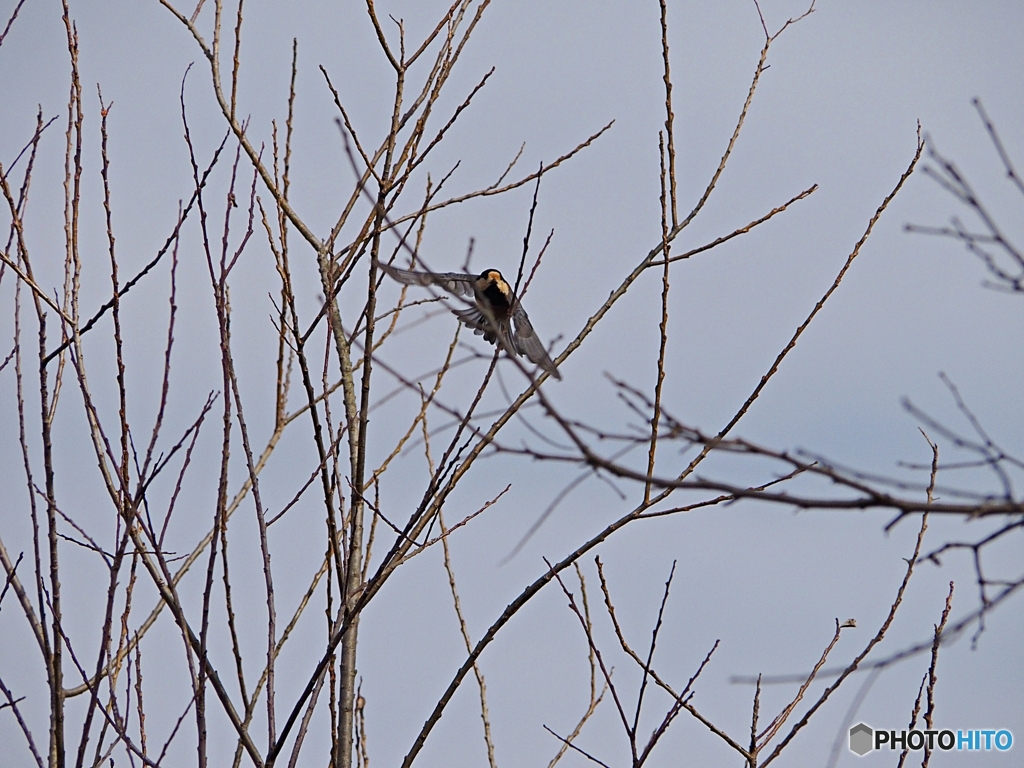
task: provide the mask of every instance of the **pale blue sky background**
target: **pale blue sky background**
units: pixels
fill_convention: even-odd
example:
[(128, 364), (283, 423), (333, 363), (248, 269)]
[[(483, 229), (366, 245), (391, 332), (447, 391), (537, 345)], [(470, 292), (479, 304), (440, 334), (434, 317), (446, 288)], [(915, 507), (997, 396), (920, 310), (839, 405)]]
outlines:
[[(674, 246), (678, 252), (728, 233), (817, 182), (819, 191), (757, 231), (673, 269), (667, 409), (685, 422), (716, 432), (735, 412), (833, 278), (871, 216), (912, 158), (917, 123), (972, 179), (1010, 234), (1020, 235), (1020, 207), (969, 101), (982, 98), (1011, 156), (1023, 165), (1024, 7), (1010, 2), (824, 3), (775, 42), (744, 132), (707, 208)], [(540, 335), (560, 349), (659, 238), (657, 133), (664, 119), (657, 3), (495, 2), (467, 48), (441, 113), (447, 114), (492, 65), (496, 72), (427, 166), (435, 180), (461, 159), (451, 193), (491, 184), (525, 141), (521, 170), (552, 160), (614, 118), (612, 130), (541, 184), (535, 244), (553, 227), (554, 239), (525, 303)], [(1021, 455), (1022, 299), (984, 290), (982, 265), (955, 245), (902, 232), (904, 223), (940, 224), (963, 210), (920, 173), (891, 205), (841, 287), (734, 434), (784, 449), (803, 448), (869, 471), (894, 473), (897, 461), (927, 461), (928, 449), (900, 402), (905, 396), (948, 423), (964, 427), (936, 373), (946, 371), (996, 440)], [(679, 561), (656, 666), (666, 678), (683, 685), (717, 637), (722, 644), (697, 687), (696, 707), (736, 737), (749, 732), (750, 687), (730, 684), (730, 676), (801, 671), (812, 665), (833, 633), (833, 619), (857, 618), (832, 657), (846, 663), (875, 632), (897, 588), (916, 528), (907, 522), (886, 536), (887, 513), (810, 512), (742, 504), (629, 527), (599, 549), (631, 638), (645, 644), (670, 564)], [(199, 155), (206, 158), (223, 134), (203, 57), (185, 30), (154, 1), (71, 4), (79, 28), (88, 143), (84, 219), (85, 288), (97, 305), (109, 289), (99, 195), (96, 82), (114, 105), (109, 121), (116, 244), (126, 273), (146, 262), (168, 235), (191, 182), (177, 101), (181, 77), (193, 61), (185, 95)], [(318, 64), (328, 69), (367, 144), (376, 144), (388, 124), (391, 94), (388, 71), (361, 3), (272, 4), (247, 2), (239, 105), (256, 143), (269, 140), (271, 119), (283, 123), (292, 37), (300, 41), (293, 205), (324, 234), (352, 182)], [(598, 481), (577, 489), (512, 563), (496, 566), (570, 478), (565, 469), (501, 457), (481, 464), (446, 510), (451, 522), (513, 482), (512, 492), (451, 544), (474, 639), (542, 569), (635, 504), (637, 488), (622, 502)], [(438, 551), (415, 560), (377, 598), (363, 620), (360, 662), (373, 764), (397, 764), (463, 657)], [(568, 733), (586, 704), (585, 641), (558, 588), (548, 586), (484, 654), (499, 765), (545, 765), (559, 745), (541, 726)], [(752, 2), (669, 3), (682, 212), (688, 211), (715, 169), (745, 97), (764, 37)], [(545, 391), (571, 417), (616, 426), (630, 421), (603, 372), (651, 389), (660, 280), (653, 271), (639, 282)], [(1024, 740), (1020, 596), (992, 616), (976, 651), (966, 638), (941, 652), (937, 723), (950, 728), (1007, 727)], [(27, 3), (0, 51), (0, 158), (7, 166), (32, 133), (37, 104), (48, 117), (66, 109), (68, 61), (57, 3)], [(431, 214), (422, 251), (434, 269), (459, 269), (470, 238), (475, 239), (475, 265), (515, 273), (532, 192), (524, 190)], [(170, 417), (183, 426), (220, 379), (208, 282), (193, 224), (181, 257), (179, 346)], [(269, 317), (275, 276), (266, 243), (256, 236), (232, 285), (234, 347), (253, 415), (273, 397)], [(33, 187), (27, 227), (44, 285), (59, 285), (62, 263), (63, 116), (48, 132)], [(953, 618), (974, 610), (977, 596), (967, 556), (949, 556), (942, 567), (921, 567), (881, 655), (926, 638), (940, 614), (949, 579), (957, 582)], [(166, 328), (166, 269), (132, 292), (127, 340), (140, 423), (151, 420)], [(273, 530), (280, 601), (295, 599), (322, 550), (321, 507), (310, 497)], [(94, 472), (69, 388), (58, 453), (66, 474), (58, 493), (70, 512), (109, 532)], [(420, 765), (485, 765), (474, 684), (468, 681), (429, 740)], [(926, 662), (922, 656), (885, 672), (862, 703), (856, 720), (894, 729), (906, 723)], [(41, 704), (37, 658), (11, 602), (2, 613), (0, 674), (35, 707)], [(650, 765), (738, 763), (700, 723), (682, 716)], [(859, 681), (837, 695), (788, 752), (785, 765), (824, 765)], [(448, 344), (453, 321), (445, 315), (400, 335), (390, 359), (411, 373), (430, 369)], [(285, 503), (312, 467), (302, 434), (287, 436), (264, 475), (269, 507)], [(173, 534), (182, 549), (209, 523), (216, 466), (198, 466)], [(321, 628), (318, 612), (281, 660), (280, 701), (305, 683)], [(607, 701), (578, 743), (611, 765), (625, 764), (624, 739)], [(21, 476), (4, 472), (0, 531), (12, 551), (28, 547)], [(441, 12), (437, 3), (380, 1), (378, 12), (404, 18), (410, 40), (421, 35)], [(236, 530), (237, 578), (260, 578), (250, 510)], [(385, 502), (401, 517), (426, 475), (413, 456), (408, 483), (385, 488)], [(935, 520), (925, 544), (981, 535), (986, 525)], [(292, 237), (302, 285), (299, 299), (314, 308), (319, 290), (308, 255)], [(10, 370), (0, 375), (0, 432), (16, 430)], [(601, 616), (600, 635), (622, 685), (634, 677)], [(762, 2), (771, 29), (806, 9), (801, 3)], [(169, 730), (179, 706), (150, 700), (153, 733)], [(99, 595), (69, 600), (69, 621), (91, 621)], [(1016, 765), (1021, 746), (974, 758), (971, 765)], [(1005, 546), (992, 565), (1018, 579), (1020, 551)], [(146, 682), (157, 688), (182, 670), (151, 660)], [(793, 689), (767, 688), (760, 711), (774, 713)], [(94, 390), (105, 407), (113, 405), (112, 377), (97, 375)], [(253, 600), (251, 656), (260, 656), (260, 600)], [(375, 426), (390, 435), (405, 411), (382, 411)], [(191, 765), (195, 750), (184, 740), (167, 764)], [(164, 616), (165, 645), (176, 663), (181, 646)], [(96, 371), (110, 354), (98, 336), (91, 340)], [(708, 462), (706, 473), (737, 477), (732, 463)], [(3, 711), (0, 743), (21, 739)], [(20, 467), (16, 445), (4, 440), (4, 465)], [(964, 755), (935, 755), (932, 765), (967, 765)], [(303, 765), (321, 765), (316, 739), (308, 744)], [(269, 424), (254, 415), (249, 427), (265, 439)], [(0, 321), (0, 339), (13, 333), (9, 309)], [(862, 765), (894, 764), (888, 755), (870, 755)], [(67, 567), (88, 559), (67, 546)], [(839, 765), (859, 764), (843, 745)], [(226, 163), (214, 187), (223, 195)], [(583, 567), (596, 588), (592, 558)], [(0, 294), (11, 307), (9, 279)]]

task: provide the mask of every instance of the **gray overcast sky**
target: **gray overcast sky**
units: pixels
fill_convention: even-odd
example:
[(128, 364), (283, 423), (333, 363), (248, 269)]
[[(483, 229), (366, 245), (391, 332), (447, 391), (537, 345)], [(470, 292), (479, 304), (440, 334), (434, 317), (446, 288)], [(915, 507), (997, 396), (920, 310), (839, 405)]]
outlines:
[[(674, 269), (667, 406), (673, 416), (711, 432), (726, 424), (832, 280), (869, 219), (913, 156), (917, 126), (966, 172), (1011, 236), (1020, 236), (1021, 209), (970, 101), (981, 97), (1012, 158), (1023, 166), (1024, 5), (1011, 2), (826, 2), (776, 40), (741, 139), (709, 205), (674, 246), (678, 253), (734, 230), (817, 182), (817, 192), (759, 230)], [(461, 160), (450, 193), (492, 184), (525, 142), (520, 170), (557, 157), (614, 119), (610, 132), (542, 182), (534, 237), (555, 236), (525, 303), (540, 336), (560, 349), (659, 238), (657, 135), (664, 120), (657, 2), (494, 2), (467, 49), (445, 104), (449, 112), (492, 65), (495, 73), (428, 165), (435, 181)], [(930, 453), (901, 401), (905, 396), (946, 423), (965, 427), (937, 373), (947, 373), (996, 441), (1021, 456), (1022, 299), (985, 289), (983, 265), (954, 244), (902, 232), (905, 223), (942, 224), (965, 211), (919, 172), (887, 211), (842, 285), (735, 434), (783, 449), (802, 448), (868, 471), (893, 474), (899, 461), (927, 462)], [(917, 528), (908, 522), (886, 535), (884, 513), (795, 512), (744, 504), (634, 525), (600, 548), (624, 622), (644, 645), (668, 570), (679, 561), (663, 634), (661, 673), (682, 685), (718, 637), (722, 644), (700, 683), (695, 704), (732, 734), (749, 730), (750, 686), (729, 683), (730, 676), (805, 671), (831, 637), (834, 618), (858, 620), (835, 651), (837, 664), (850, 659), (875, 631), (897, 587)], [(186, 31), (155, 2), (71, 3), (80, 36), (88, 147), (83, 251), (98, 260), (84, 283), (98, 305), (109, 290), (99, 194), (97, 81), (114, 105), (109, 117), (115, 228), (126, 273), (146, 262), (165, 239), (191, 183), (177, 96), (187, 66), (186, 102), (200, 157), (208, 157), (223, 133), (202, 55)], [(391, 100), (389, 73), (361, 3), (251, 3), (246, 8), (239, 103), (256, 143), (270, 141), (270, 120), (284, 121), (292, 38), (299, 42), (293, 204), (320, 233), (327, 232), (352, 181), (319, 65), (329, 72), (366, 143), (375, 144), (386, 130)], [(561, 470), (499, 456), (469, 481), (447, 514), (451, 521), (513, 481), (513, 491), (451, 545), (472, 635), (479, 636), (527, 582), (636, 502), (635, 486), (623, 501), (598, 480), (577, 488), (511, 563), (496, 567), (568, 480)], [(363, 617), (360, 663), (374, 765), (398, 763), (463, 656), (438, 552), (411, 563)], [(587, 698), (586, 643), (561, 594), (550, 585), (484, 655), (499, 765), (545, 765), (559, 745), (542, 727), (569, 732)], [(752, 1), (668, 3), (682, 211), (691, 209), (720, 160), (757, 63), (764, 35)], [(604, 372), (650, 390), (657, 324), (659, 277), (651, 272), (545, 390), (571, 417), (611, 426), (630, 422)], [(941, 654), (938, 723), (951, 728), (1005, 727), (1024, 740), (1020, 596), (993, 614), (975, 651), (966, 637)], [(0, 157), (6, 168), (32, 133), (38, 104), (47, 118), (66, 109), (68, 60), (58, 4), (27, 2), (0, 51)], [(475, 265), (514, 272), (530, 207), (530, 188), (432, 213), (421, 250), (435, 270), (459, 270), (472, 238)], [(193, 229), (191, 249), (182, 253), (182, 318), (173, 417), (183, 425), (219, 381), (209, 285)], [(232, 287), (233, 326), (246, 396), (263, 403), (273, 396), (270, 303), (275, 278), (267, 244), (256, 238)], [(881, 655), (929, 637), (951, 579), (957, 582), (954, 618), (976, 608), (977, 595), (966, 553), (920, 569)], [(47, 134), (27, 223), (46, 286), (62, 280), (63, 115)], [(166, 318), (166, 272), (138, 289), (128, 341), (142, 414), (156, 402)], [(472, 684), (467, 683), (427, 743), (422, 766), (486, 764)], [(282, 595), (295, 597), (322, 551), (321, 512), (310, 498), (279, 537)], [(885, 672), (863, 700), (856, 719), (895, 729), (906, 723), (926, 661), (921, 656)], [(0, 620), (1, 673), (24, 690), (39, 685), (37, 657), (11, 605)], [(834, 700), (788, 755), (787, 765), (824, 765), (859, 682)], [(681, 718), (651, 764), (734, 760), (698, 722)], [(449, 343), (450, 316), (404, 331), (394, 352), (408, 373), (430, 369)], [(58, 453), (67, 467), (61, 498), (98, 490), (85, 439), (70, 415)], [(614, 766), (626, 760), (618, 719), (608, 702), (584, 732), (581, 745)], [(378, 12), (404, 19), (409, 40), (435, 24), (442, 3), (379, 1)], [(266, 476), (282, 481), (272, 503), (285, 503), (310, 468), (308, 447), (275, 459)], [(208, 484), (177, 533), (182, 548), (210, 524)], [(0, 529), (10, 550), (27, 549), (27, 522), (4, 501)], [(283, 659), (282, 690), (302, 687), (313, 658), (295, 650)], [(0, 432), (16, 430), (11, 371), (0, 374)], [(253, 530), (239, 529), (240, 572), (259, 575)], [(934, 521), (925, 545), (977, 532), (960, 521)], [(773, 31), (805, 5), (763, 0), (765, 20)], [(1020, 553), (1005, 547), (992, 566), (1019, 579)], [(975, 758), (971, 765), (1009, 766), (1021, 747)], [(315, 308), (319, 288), (309, 261), (299, 299)], [(23, 480), (11, 472), (0, 493), (24, 506)], [(761, 709), (773, 713), (794, 689), (768, 688)], [(417, 496), (417, 484), (388, 489), (393, 509)], [(100, 597), (83, 594), (70, 619), (88, 620)], [(0, 743), (20, 740), (9, 714), (0, 711)], [(21, 466), (16, 443), (4, 441), (4, 466)], [(937, 754), (932, 765), (967, 765), (965, 756)], [(110, 380), (96, 385), (101, 403), (114, 405)], [(0, 338), (12, 337), (12, 312), (3, 312)], [(189, 765), (195, 752), (182, 746), (172, 764)], [(726, 478), (735, 468), (721, 461), (705, 468)], [(295, 642), (315, 649), (320, 626)], [(983, 475), (946, 481), (993, 486)], [(11, 307), (12, 281), (3, 281), (0, 299)], [(181, 656), (167, 622), (168, 649)], [(855, 764), (844, 745), (838, 764)]]

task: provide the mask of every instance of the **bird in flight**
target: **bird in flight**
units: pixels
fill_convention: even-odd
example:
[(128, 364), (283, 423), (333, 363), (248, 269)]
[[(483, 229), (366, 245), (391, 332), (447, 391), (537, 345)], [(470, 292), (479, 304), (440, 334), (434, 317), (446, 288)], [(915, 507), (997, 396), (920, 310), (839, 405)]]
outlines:
[(506, 350), (525, 357), (557, 379), (562, 379), (560, 374), (534, 330), (525, 311), (509, 285), (497, 269), (489, 269), (479, 274), (419, 272), (401, 269), (377, 262), (381, 269), (398, 282), (406, 285), (437, 286), (458, 297), (472, 299), (472, 305), (462, 309), (450, 308), (460, 321), (491, 344), (497, 345), (499, 337)]

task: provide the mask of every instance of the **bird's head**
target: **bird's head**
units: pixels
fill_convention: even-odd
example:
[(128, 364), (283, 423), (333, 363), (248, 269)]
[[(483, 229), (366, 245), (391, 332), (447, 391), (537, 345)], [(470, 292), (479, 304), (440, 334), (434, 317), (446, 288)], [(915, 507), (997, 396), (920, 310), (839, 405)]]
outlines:
[(500, 281), (504, 281), (502, 274), (497, 269), (489, 269), (482, 272), (478, 278), (478, 281), (488, 284), (494, 284)]
[(493, 286), (497, 288), (501, 293), (507, 297), (512, 295), (512, 289), (498, 270), (494, 269), (488, 269), (481, 273), (475, 282), (475, 286), (478, 292), (482, 293)]

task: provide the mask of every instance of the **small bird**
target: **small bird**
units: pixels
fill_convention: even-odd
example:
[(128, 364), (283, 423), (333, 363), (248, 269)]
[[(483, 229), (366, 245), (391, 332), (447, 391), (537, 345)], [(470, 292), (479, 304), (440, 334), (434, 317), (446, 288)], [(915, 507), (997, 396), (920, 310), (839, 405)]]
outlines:
[(497, 269), (487, 269), (479, 275), (456, 273), (435, 273), (404, 270), (378, 262), (378, 266), (395, 280), (405, 285), (438, 286), (456, 296), (474, 299), (474, 305), (463, 309), (451, 309), (460, 321), (490, 343), (496, 345), (499, 337), (506, 349), (525, 357), (560, 381), (561, 376), (534, 330), (525, 311), (509, 285)]

